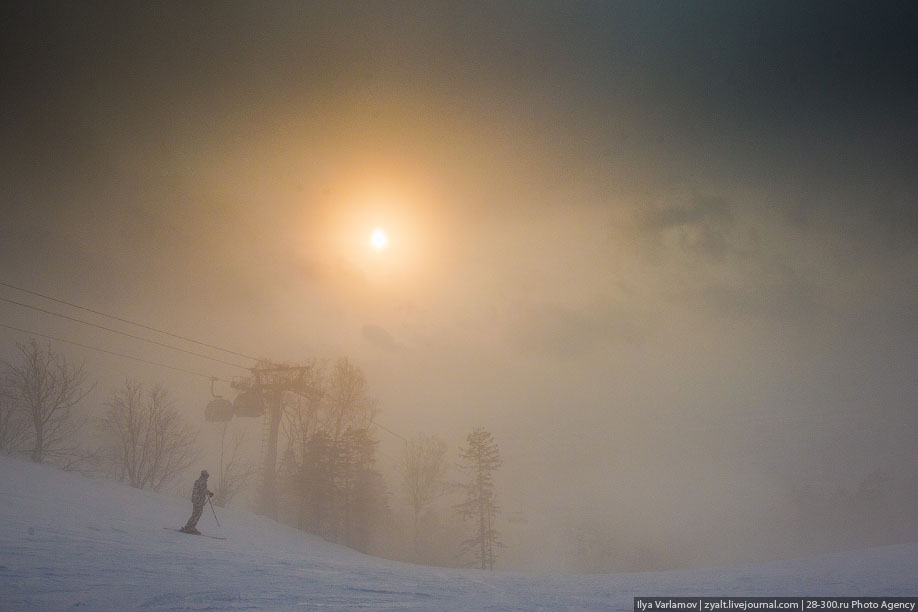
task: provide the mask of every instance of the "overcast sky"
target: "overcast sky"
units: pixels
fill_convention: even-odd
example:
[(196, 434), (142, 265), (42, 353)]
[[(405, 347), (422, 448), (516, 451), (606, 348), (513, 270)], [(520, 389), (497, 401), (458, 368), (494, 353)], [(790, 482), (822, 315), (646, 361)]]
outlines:
[[(854, 483), (876, 468), (914, 474), (918, 353), (918, 8), (911, 2), (556, 2), (22, 3), (2, 8), (0, 281), (256, 356), (294, 362), (347, 355), (364, 369), (382, 410), (379, 420), (407, 437), (421, 431), (457, 441), (478, 424), (492, 430), (505, 456), (505, 509), (565, 516), (580, 513), (650, 514), (667, 527), (743, 513), (795, 481)], [(0, 302), (0, 322), (225, 377), (241, 372), (220, 364), (162, 351)], [(141, 376), (170, 383), (196, 416), (209, 395), (207, 380), (150, 367)], [(115, 381), (137, 373), (126, 362), (60, 345)], [(376, 253), (367, 244), (377, 225), (389, 233), (389, 249)], [(5, 353), (27, 335), (0, 328)], [(713, 514), (709, 497), (730, 492), (735, 501)], [(3, 286), (0, 296), (36, 304), (36, 300)], [(678, 515), (664, 504), (675, 494), (685, 501)]]

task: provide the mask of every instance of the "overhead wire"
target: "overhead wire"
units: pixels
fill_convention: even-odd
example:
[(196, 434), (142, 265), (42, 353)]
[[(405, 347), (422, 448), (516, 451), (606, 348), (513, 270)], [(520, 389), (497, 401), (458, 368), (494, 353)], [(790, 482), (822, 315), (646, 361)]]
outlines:
[[(230, 383), (232, 382), (226, 379), (194, 371), (133, 356), (61, 338), (38, 332), (0, 323), (0, 327), (24, 333), (41, 337), (55, 341), (61, 342), (111, 355), (128, 359), (189, 374), (214, 381), (218, 381)], [(407, 444), (408, 440), (403, 436), (395, 432), (389, 428), (374, 420), (371, 424), (399, 439)], [(381, 453), (392, 461), (397, 461), (399, 460), (386, 453)]]
[(406, 443), (407, 445), (408, 440), (404, 437), (396, 433), (387, 427), (381, 424), (374, 420), (371, 424), (385, 431)]
[(6, 298), (0, 296), (0, 301), (6, 302), (79, 323), (146, 342), (159, 346), (186, 353), (195, 356), (211, 360), (242, 369), (249, 370), (248, 367), (197, 352), (177, 347), (140, 336), (119, 330), (86, 321), (73, 317), (31, 305)]
[(170, 365), (156, 362), (133, 356), (73, 341), (67, 340), (53, 336), (0, 323), (0, 327), (16, 331), (41, 337), (52, 340), (69, 344), (111, 355), (170, 369), (209, 379), (213, 379), (225, 382), (230, 382), (230, 381), (217, 377)]
[(162, 334), (185, 341), (209, 348), (214, 349), (243, 358), (257, 361), (258, 358), (211, 344), (150, 326), (96, 310), (30, 290), (26, 289), (4, 282), (0, 281), (0, 286), (4, 286), (19, 291), (92, 313)]
[[(241, 369), (250, 370), (250, 368), (217, 358), (174, 346), (80, 319), (0, 296), (0, 301), (6, 302), (79, 323), (163, 347), (221, 363)], [(139, 323), (120, 317), (85, 307), (0, 281), (0, 285), (102, 316), (196, 344), (257, 361), (257, 359), (250, 356)], [(1, 323), (1, 327), (58, 341), (116, 356), (131, 359), (136, 361), (187, 373), (200, 377), (227, 382), (223, 379), (193, 371), (124, 354), (19, 328)], [(374, 420), (372, 424), (407, 444), (406, 438)]]

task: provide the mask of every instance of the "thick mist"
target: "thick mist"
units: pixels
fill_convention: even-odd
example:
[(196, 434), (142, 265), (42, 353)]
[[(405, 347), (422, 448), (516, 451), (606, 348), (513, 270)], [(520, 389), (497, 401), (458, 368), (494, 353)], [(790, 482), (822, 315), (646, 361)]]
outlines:
[[(397, 468), (405, 442), (419, 432), (443, 437), (454, 465), (466, 434), (478, 425), (491, 430), (505, 460), (496, 477), (503, 550), (497, 567), (537, 571), (594, 572), (706, 566), (908, 541), (916, 539), (916, 382), (916, 139), (915, 10), (904, 5), (865, 6), (576, 4), (507, 2), (495, 7), (398, 2), (381, 4), (303, 3), (217, 7), (175, 5), (39, 6), (25, 3), (4, 8), (0, 181), (4, 184), (0, 281), (257, 357), (291, 364), (346, 356), (363, 370), (379, 410), (379, 460), (395, 514), (404, 510)], [(180, 368), (176, 371), (61, 342), (53, 346), (86, 366), (98, 383), (85, 409), (89, 415), (128, 378), (163, 383), (200, 433), (205, 462), (218, 460), (220, 430), (202, 418), (212, 391), (231, 396), (228, 382), (253, 364), (234, 357), (239, 369), (0, 301), (0, 355), (9, 360), (31, 331)], [(247, 432), (246, 452), (256, 461), (261, 423), (231, 425)], [(366, 242), (377, 225), (387, 230), (391, 248), (376, 254)], [(109, 319), (57, 304), (56, 311), (127, 331)], [(48, 308), (48, 303), (2, 286), (0, 297)], [(376, 552), (404, 557), (404, 546), (389, 540)], [(450, 498), (442, 499), (437, 520), (450, 524)]]

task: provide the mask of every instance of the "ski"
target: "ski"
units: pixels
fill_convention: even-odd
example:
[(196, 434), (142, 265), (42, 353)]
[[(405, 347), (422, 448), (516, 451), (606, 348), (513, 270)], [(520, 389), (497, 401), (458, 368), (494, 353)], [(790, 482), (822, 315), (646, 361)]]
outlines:
[(167, 527), (163, 527), (163, 529), (177, 532), (189, 535), (199, 535), (201, 536), (219, 540), (226, 540), (226, 537), (217, 536), (205, 534), (193, 534), (183, 531), (180, 529), (176, 529)]

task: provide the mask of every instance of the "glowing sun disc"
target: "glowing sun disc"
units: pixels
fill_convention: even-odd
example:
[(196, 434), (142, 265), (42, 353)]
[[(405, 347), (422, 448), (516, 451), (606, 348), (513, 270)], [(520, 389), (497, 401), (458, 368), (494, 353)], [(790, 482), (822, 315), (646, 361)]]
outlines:
[(388, 244), (388, 238), (385, 232), (380, 228), (376, 228), (372, 233), (370, 237), (370, 246), (374, 249), (378, 251), (385, 249)]

